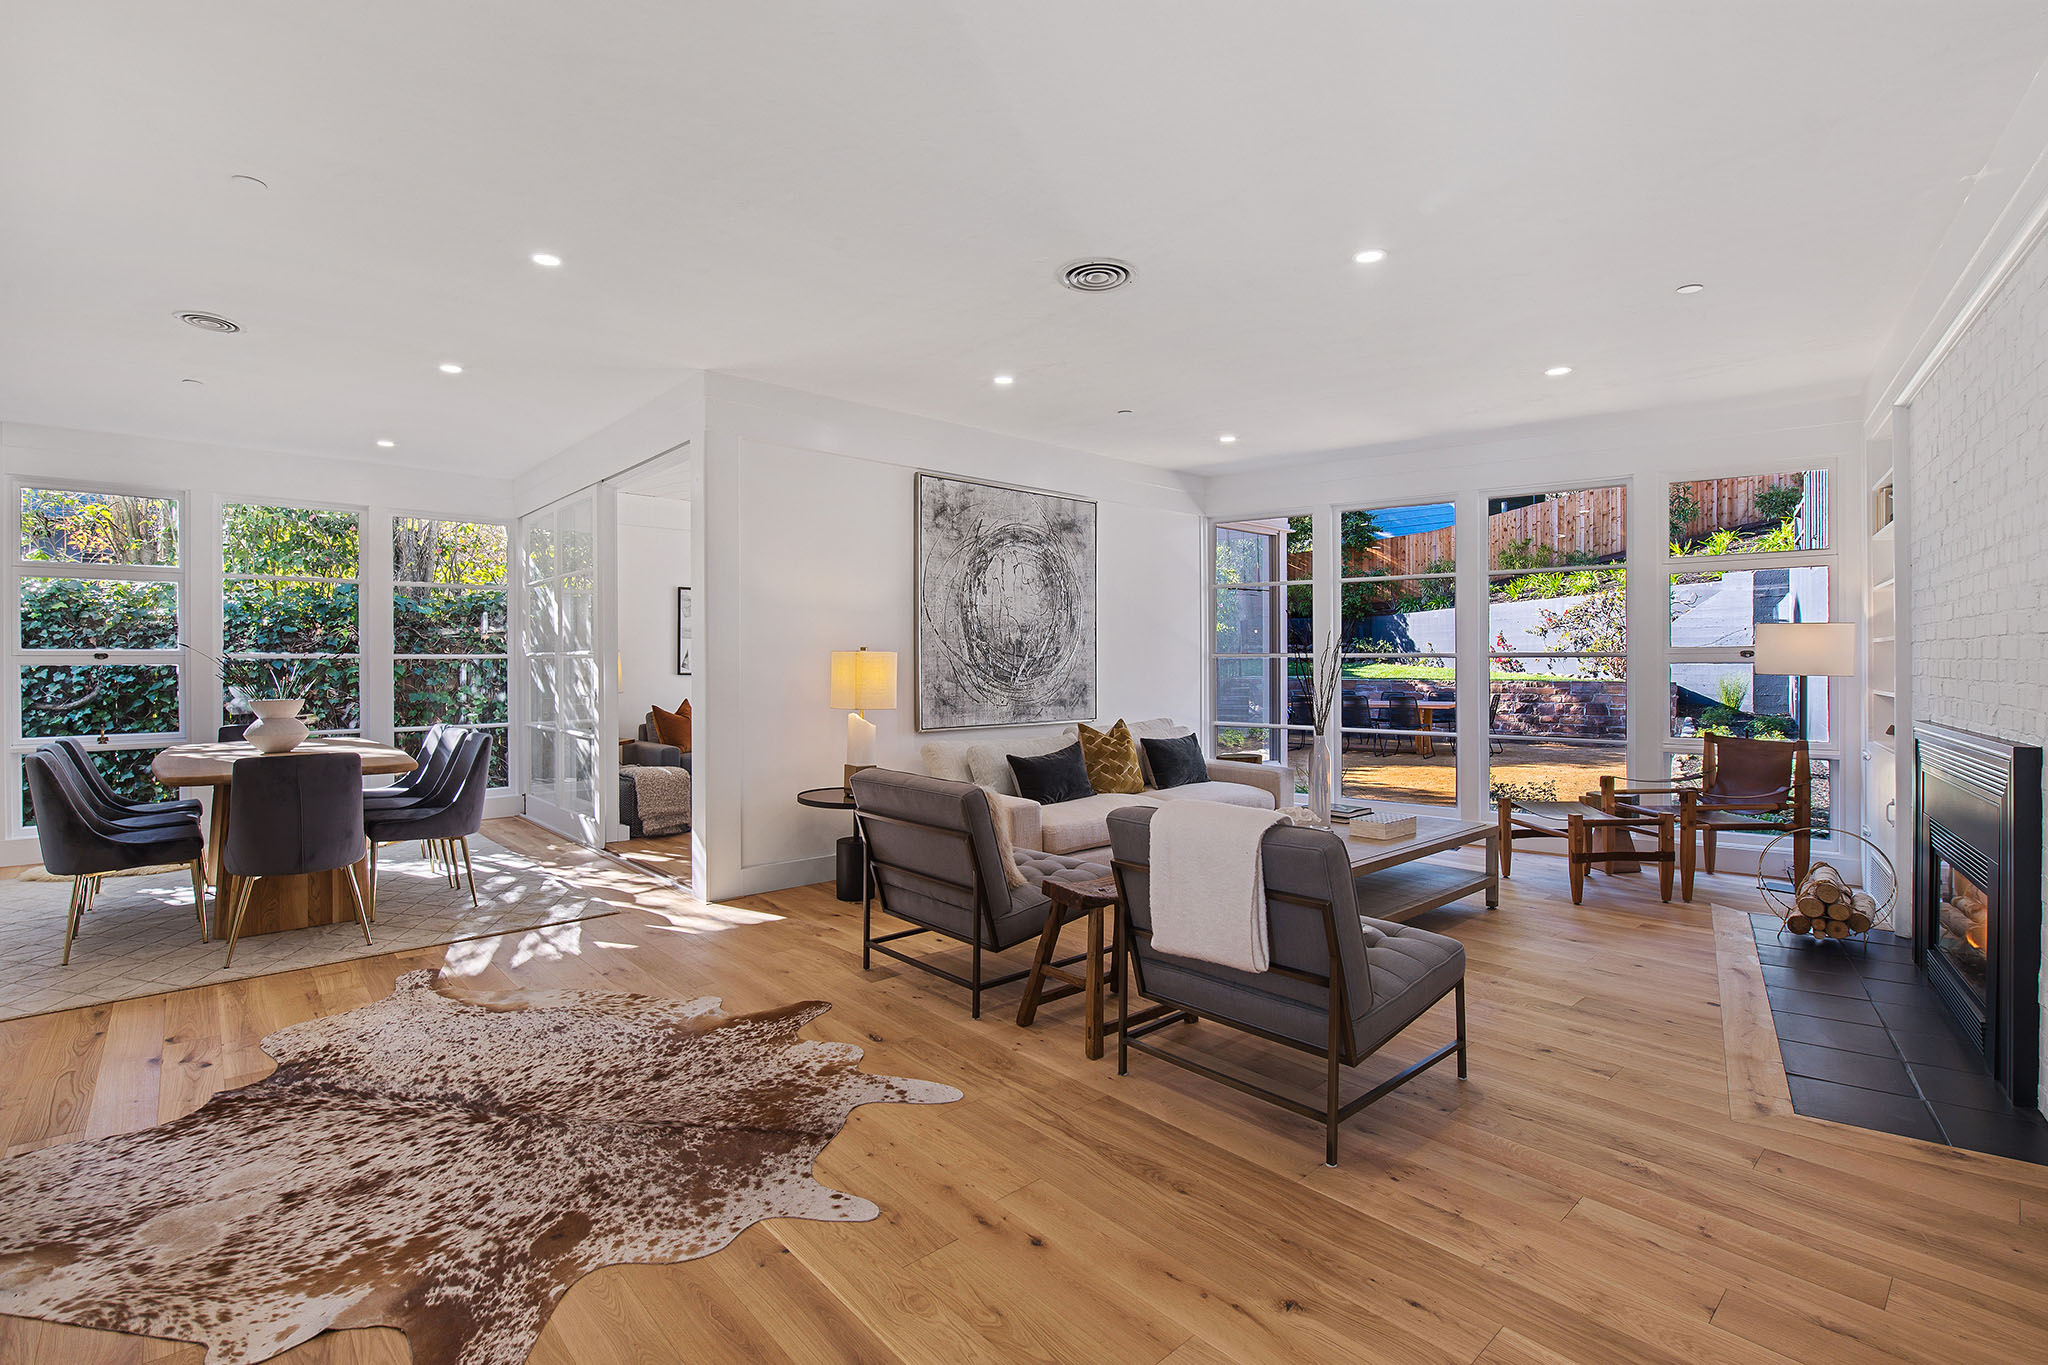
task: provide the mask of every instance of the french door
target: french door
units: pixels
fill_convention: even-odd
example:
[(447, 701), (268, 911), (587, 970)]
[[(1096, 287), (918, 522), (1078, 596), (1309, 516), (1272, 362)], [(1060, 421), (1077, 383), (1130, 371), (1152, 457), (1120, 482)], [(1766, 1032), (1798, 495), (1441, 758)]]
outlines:
[(599, 537), (598, 491), (586, 490), (521, 518), (520, 533), (526, 586), (522, 614), (524, 690), (523, 744), (525, 812), (530, 819), (562, 835), (593, 846), (603, 843), (599, 741), (603, 723), (598, 644)]

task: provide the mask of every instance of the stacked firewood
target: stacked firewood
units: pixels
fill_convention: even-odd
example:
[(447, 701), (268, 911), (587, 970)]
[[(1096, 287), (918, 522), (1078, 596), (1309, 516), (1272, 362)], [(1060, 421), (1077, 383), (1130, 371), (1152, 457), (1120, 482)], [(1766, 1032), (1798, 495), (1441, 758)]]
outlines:
[(1819, 939), (1842, 938), (1866, 932), (1872, 927), (1877, 911), (1876, 898), (1848, 886), (1837, 869), (1825, 862), (1816, 862), (1797, 886), (1793, 911), (1786, 919), (1786, 927), (1794, 933), (1808, 935)]

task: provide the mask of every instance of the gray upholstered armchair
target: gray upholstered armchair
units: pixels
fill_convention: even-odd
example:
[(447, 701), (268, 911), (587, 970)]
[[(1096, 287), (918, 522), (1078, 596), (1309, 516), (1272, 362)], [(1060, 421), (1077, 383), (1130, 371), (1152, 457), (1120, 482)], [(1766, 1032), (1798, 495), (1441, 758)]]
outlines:
[[(1452, 1054), (1465, 1077), (1464, 949), (1454, 939), (1405, 926), (1361, 917), (1355, 904), (1350, 862), (1342, 841), (1332, 833), (1283, 824), (1268, 830), (1261, 845), (1269, 920), (1271, 968), (1260, 975), (1154, 951), (1151, 944), (1150, 808), (1134, 807), (1113, 812), (1108, 821), (1121, 900), (1119, 930), (1130, 976), (1119, 1005), (1118, 1073), (1126, 1074), (1129, 1051), (1139, 1050), (1325, 1124), (1327, 1164), (1336, 1165), (1339, 1123)], [(1320, 1108), (1142, 1040), (1158, 1030), (1193, 1018), (1218, 1023), (1327, 1059), (1327, 1087)], [(1347, 1103), (1339, 1101), (1340, 1068), (1358, 1065), (1449, 993), (1456, 996), (1456, 1040)], [(1133, 1018), (1128, 1000), (1133, 991), (1168, 1008)]]
[[(1048, 872), (1085, 868), (1099, 876), (1102, 868), (1038, 853), (1020, 872), (1027, 884), (1013, 887), (1006, 873), (987, 793), (977, 785), (873, 767), (853, 774), (857, 824), (866, 848), (868, 893), (864, 903), (863, 970), (875, 951), (969, 989), (973, 1017), (979, 1018), (982, 991), (1025, 978), (1028, 968), (985, 979), (982, 972), (983, 952), (1002, 952), (1037, 940), (1052, 904), (1037, 884)], [(971, 973), (966, 978), (887, 945), (926, 932), (970, 945)], [(872, 927), (876, 902), (884, 912), (915, 927), (876, 936)], [(1058, 961), (1063, 967), (1081, 959), (1078, 955)]]

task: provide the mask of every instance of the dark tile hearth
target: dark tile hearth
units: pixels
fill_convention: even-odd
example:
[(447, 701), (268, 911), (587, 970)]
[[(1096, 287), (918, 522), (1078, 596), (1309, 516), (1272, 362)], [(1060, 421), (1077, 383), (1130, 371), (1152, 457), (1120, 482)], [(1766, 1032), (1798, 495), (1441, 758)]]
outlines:
[(1756, 914), (1752, 920), (1795, 1113), (2048, 1165), (2048, 1124), (2038, 1112), (2015, 1110), (1989, 1074), (1982, 1059), (1956, 1029), (1914, 963), (1909, 945), (1894, 941), (1822, 944), (1780, 935), (1775, 918)]

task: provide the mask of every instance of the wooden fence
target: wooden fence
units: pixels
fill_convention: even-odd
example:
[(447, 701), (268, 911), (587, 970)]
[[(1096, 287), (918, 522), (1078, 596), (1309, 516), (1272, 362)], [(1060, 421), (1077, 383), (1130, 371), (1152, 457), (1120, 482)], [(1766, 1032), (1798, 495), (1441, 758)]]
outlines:
[[(1490, 516), (1488, 530), (1488, 565), (1501, 568), (1504, 554), (1520, 549), (1532, 550), (1540, 563), (1545, 549), (1560, 563), (1569, 555), (1596, 561), (1618, 559), (1625, 551), (1626, 489), (1613, 487), (1564, 493)], [(1756, 527), (1771, 520), (1758, 510), (1758, 497), (1771, 487), (1800, 486), (1802, 475), (1786, 474), (1703, 480), (1672, 485), (1674, 493), (1689, 495), (1701, 511), (1682, 527), (1678, 540), (1691, 541), (1719, 529)], [(1345, 576), (1409, 576), (1448, 571), (1457, 556), (1453, 526), (1432, 531), (1384, 538), (1370, 548), (1346, 553)], [(1289, 555), (1290, 578), (1310, 579), (1310, 556), (1305, 552)]]
[(1683, 524), (1673, 538), (1686, 544), (1722, 529), (1742, 529), (1772, 524), (1775, 520), (1759, 511), (1758, 498), (1767, 490), (1778, 487), (1800, 488), (1804, 478), (1799, 473), (1696, 481), (1671, 485), (1674, 501), (1688, 495), (1700, 510), (1698, 514)]

